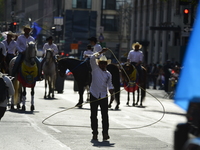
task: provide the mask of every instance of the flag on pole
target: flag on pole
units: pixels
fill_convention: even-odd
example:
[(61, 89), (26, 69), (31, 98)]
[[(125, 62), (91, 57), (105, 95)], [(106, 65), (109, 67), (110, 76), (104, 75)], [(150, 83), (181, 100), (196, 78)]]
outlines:
[(32, 32), (32, 36), (36, 39), (38, 34), (39, 34), (42, 28), (40, 27), (39, 26), (35, 21), (32, 26), (33, 30)]
[(188, 109), (189, 104), (191, 101), (200, 103), (200, 41), (199, 37), (200, 33), (200, 6), (198, 5), (196, 17), (196, 19), (193, 26), (193, 30), (190, 37), (186, 52), (184, 58), (183, 64), (183, 68), (181, 71), (180, 76), (175, 93), (175, 97), (174, 99), (176, 104), (182, 108), (183, 109), (187, 111)]

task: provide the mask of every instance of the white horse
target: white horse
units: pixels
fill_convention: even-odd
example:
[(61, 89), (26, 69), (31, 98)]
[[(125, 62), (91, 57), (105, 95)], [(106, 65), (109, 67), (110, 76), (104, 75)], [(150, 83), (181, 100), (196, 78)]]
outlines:
[[(20, 105), (21, 100), (23, 104), (22, 106), (22, 110), (26, 110), (25, 104), (26, 100), (26, 87), (31, 88), (31, 106), (30, 110), (32, 111), (35, 109), (34, 104), (34, 89), (38, 76), (38, 68), (35, 60), (36, 58), (37, 49), (36, 47), (36, 43), (32, 42), (27, 43), (26, 51), (25, 52), (23, 61), (20, 67), (19, 66), (19, 71), (15, 77), (14, 81), (13, 79), (13, 84), (16, 92), (14, 97), (12, 97), (11, 102), (11, 109), (14, 109), (14, 105), (17, 104), (17, 107), (19, 110), (20, 106)], [(16, 60), (16, 57), (14, 57), (10, 62), (9, 66), (9, 70), (11, 73), (14, 64)]]
[[(45, 81), (45, 93), (44, 98), (50, 98), (48, 99), (54, 98), (54, 93), (56, 78), (56, 67), (55, 62), (54, 58), (55, 59), (53, 55), (53, 50), (51, 49), (47, 49), (46, 51), (46, 55), (44, 59), (45, 59), (43, 64), (42, 67), (43, 72)], [(48, 96), (47, 94), (47, 83), (49, 87)]]

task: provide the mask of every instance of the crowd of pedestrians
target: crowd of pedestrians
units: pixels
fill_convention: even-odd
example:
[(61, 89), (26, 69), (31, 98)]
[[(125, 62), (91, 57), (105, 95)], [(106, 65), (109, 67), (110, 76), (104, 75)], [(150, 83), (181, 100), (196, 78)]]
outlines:
[(154, 89), (163, 90), (167, 93), (169, 93), (173, 91), (174, 90), (179, 77), (181, 67), (180, 63), (176, 62), (173, 62), (169, 60), (168, 60), (163, 64), (155, 63), (151, 63), (146, 66), (148, 75), (147, 80), (147, 88), (150, 88), (151, 85), (153, 88)]

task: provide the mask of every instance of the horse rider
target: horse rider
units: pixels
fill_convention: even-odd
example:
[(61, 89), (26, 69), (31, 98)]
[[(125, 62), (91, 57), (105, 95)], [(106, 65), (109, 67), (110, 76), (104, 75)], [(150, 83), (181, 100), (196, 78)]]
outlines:
[(101, 45), (97, 43), (97, 38), (96, 37), (92, 37), (87, 39), (91, 42), (90, 43), (93, 47), (93, 53), (100, 52), (102, 49)]
[(92, 133), (93, 135), (92, 140), (97, 140), (98, 138), (98, 121), (97, 117), (98, 107), (99, 105), (101, 109), (102, 121), (102, 128), (103, 140), (107, 140), (110, 138), (108, 133), (109, 127), (108, 108), (108, 98), (107, 96), (108, 90), (111, 95), (111, 99), (113, 102), (114, 98), (114, 94), (113, 96), (114, 90), (114, 88), (112, 84), (112, 76), (110, 72), (106, 70), (106, 69), (108, 62), (107, 58), (104, 55), (99, 55), (101, 54), (108, 50), (106, 49), (102, 49), (98, 54), (100, 57), (98, 61), (98, 65), (96, 62), (97, 55), (93, 54), (90, 58), (90, 62), (92, 70), (92, 82), (90, 88), (90, 104), (91, 116), (90, 114), (91, 124)]
[[(12, 74), (10, 74), (14, 77), (18, 71), (19, 67), (21, 64), (24, 58), (24, 55), (27, 47), (27, 43), (32, 42), (30, 41), (35, 42), (35, 40), (30, 34), (32, 31), (32, 27), (31, 29), (30, 25), (27, 25), (23, 26), (23, 28), (24, 34), (18, 36), (17, 41), (16, 39), (17, 45), (17, 49), (19, 54), (18, 55), (16, 59), (12, 70)], [(35, 57), (35, 61), (37, 65), (38, 69), (38, 73), (40, 72), (41, 68), (40, 67), (40, 63), (38, 59), (36, 58)], [(38, 75), (38, 80), (40, 80), (40, 78), (39, 73)]]
[(90, 58), (90, 57), (93, 53), (92, 47), (89, 43), (87, 46), (87, 50), (85, 50), (83, 54), (83, 57), (86, 61), (86, 59)]
[(1, 42), (5, 43), (4, 44), (6, 48), (7, 53), (6, 57), (6, 61), (8, 65), (12, 58), (14, 58), (16, 56), (17, 46), (17, 42), (13, 39), (15, 38), (15, 34), (13, 32), (9, 31), (7, 34), (7, 38)]
[(142, 48), (142, 45), (138, 42), (134, 43), (132, 45), (133, 50), (131, 50), (128, 54), (127, 61), (133, 65), (134, 65), (138, 72), (139, 76), (139, 79), (141, 83), (142, 75), (142, 69), (141, 65), (143, 61), (143, 52), (139, 50)]
[[(45, 40), (48, 41), (44, 44), (43, 49), (43, 58), (44, 58), (41, 63), (41, 69), (43, 65), (45, 60), (47, 59), (45, 59), (46, 51), (47, 49), (51, 49), (53, 52), (54, 60), (56, 67), (56, 71), (57, 69), (57, 60), (56, 56), (58, 53), (59, 52), (58, 49), (57, 45), (54, 43), (53, 42), (53, 38), (54, 37), (50, 36)], [(41, 73), (42, 75), (42, 72)]]

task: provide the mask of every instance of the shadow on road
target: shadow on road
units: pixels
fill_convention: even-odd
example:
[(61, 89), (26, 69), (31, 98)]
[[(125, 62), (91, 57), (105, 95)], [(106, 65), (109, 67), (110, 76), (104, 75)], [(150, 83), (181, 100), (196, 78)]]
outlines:
[(111, 143), (108, 141), (101, 141), (101, 142), (97, 140), (91, 140), (91, 143), (93, 143), (93, 146), (98, 147), (114, 147), (115, 143)]

